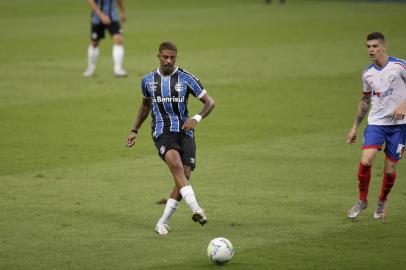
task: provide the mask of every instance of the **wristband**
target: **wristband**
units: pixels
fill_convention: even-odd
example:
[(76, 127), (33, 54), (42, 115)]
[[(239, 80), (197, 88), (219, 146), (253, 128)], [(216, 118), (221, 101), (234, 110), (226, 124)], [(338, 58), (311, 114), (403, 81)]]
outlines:
[(138, 134), (138, 130), (134, 129), (133, 129), (130, 131), (136, 134)]
[(200, 122), (202, 120), (202, 116), (198, 114), (197, 114), (192, 117), (192, 118), (196, 120), (198, 122)]

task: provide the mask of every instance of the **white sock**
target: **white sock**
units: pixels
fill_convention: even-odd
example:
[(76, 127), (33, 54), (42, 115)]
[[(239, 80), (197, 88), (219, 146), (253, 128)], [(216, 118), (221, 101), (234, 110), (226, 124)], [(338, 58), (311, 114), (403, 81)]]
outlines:
[(115, 72), (119, 71), (123, 69), (122, 64), (123, 66), (124, 52), (124, 47), (125, 46), (121, 45), (114, 44), (113, 47), (112, 53), (114, 65), (114, 70)]
[(175, 212), (179, 205), (179, 201), (177, 201), (171, 198), (169, 198), (166, 204), (162, 217), (159, 219), (158, 224), (163, 224), (168, 223), (169, 220), (174, 212)]
[(94, 47), (91, 45), (89, 45), (88, 50), (88, 69), (94, 71), (96, 67), (96, 63), (98, 58), (99, 52), (99, 47)]
[(192, 211), (200, 211), (201, 209), (198, 204), (193, 190), (191, 186), (190, 185), (186, 186), (185, 186), (179, 190), (182, 196), (186, 203)]

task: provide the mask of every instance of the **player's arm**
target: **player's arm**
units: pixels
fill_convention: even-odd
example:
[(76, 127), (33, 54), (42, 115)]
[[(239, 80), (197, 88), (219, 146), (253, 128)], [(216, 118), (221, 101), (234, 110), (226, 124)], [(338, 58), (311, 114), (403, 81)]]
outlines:
[(117, 0), (117, 2), (120, 12), (120, 19), (121, 23), (124, 23), (126, 20), (126, 14), (124, 6), (124, 0)]
[(128, 138), (127, 139), (127, 145), (128, 147), (132, 147), (135, 143), (135, 142), (138, 132), (146, 118), (147, 118), (149, 113), (151, 109), (151, 100), (150, 98), (146, 98), (144, 97), (142, 101), (141, 105), (138, 111), (134, 125)]
[(206, 92), (200, 99), (200, 100), (204, 105), (202, 109), (199, 113), (192, 117), (187, 120), (182, 127), (182, 130), (187, 131), (194, 129), (197, 125), (200, 120), (208, 116), (214, 108), (215, 107), (215, 103), (213, 98)]
[(109, 17), (104, 13), (102, 11), (96, 3), (95, 0), (87, 0), (92, 9), (100, 19), (103, 24), (107, 25), (111, 23), (111, 21)]
[(368, 94), (364, 93), (364, 94), (359, 102), (357, 111), (355, 119), (351, 129), (350, 130), (347, 136), (347, 142), (351, 144), (355, 143), (356, 139), (356, 135), (359, 127), (363, 119), (364, 119), (368, 112), (369, 107), (371, 102), (371, 98), (370, 94)]
[[(401, 120), (405, 118), (406, 110), (406, 100), (400, 104), (396, 109), (393, 114), (393, 118), (397, 120)], [(405, 84), (406, 84), (406, 64), (405, 62), (403, 62), (399, 65), (401, 76)], [(405, 65), (403, 65), (404, 63)]]

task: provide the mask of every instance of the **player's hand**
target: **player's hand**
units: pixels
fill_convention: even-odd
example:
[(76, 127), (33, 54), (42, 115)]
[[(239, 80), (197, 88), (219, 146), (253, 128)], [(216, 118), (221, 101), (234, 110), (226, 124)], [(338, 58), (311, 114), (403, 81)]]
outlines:
[(197, 120), (193, 118), (190, 118), (183, 124), (182, 129), (184, 131), (188, 131), (192, 130), (197, 126), (198, 122)]
[(103, 13), (100, 17), (101, 22), (105, 25), (107, 25), (111, 24), (111, 20), (110, 19), (107, 15)]
[(353, 144), (357, 141), (356, 140), (357, 129), (353, 128), (352, 127), (347, 136), (347, 141), (349, 144)]
[(127, 139), (126, 143), (127, 147), (132, 147), (135, 143), (135, 142), (137, 135), (135, 132), (132, 132)]
[(393, 114), (393, 118), (396, 120), (403, 120), (405, 117), (406, 110), (406, 106), (405, 104), (401, 104), (394, 112)]
[(126, 21), (126, 14), (125, 13), (121, 13), (120, 15), (120, 19), (121, 23), (125, 23)]

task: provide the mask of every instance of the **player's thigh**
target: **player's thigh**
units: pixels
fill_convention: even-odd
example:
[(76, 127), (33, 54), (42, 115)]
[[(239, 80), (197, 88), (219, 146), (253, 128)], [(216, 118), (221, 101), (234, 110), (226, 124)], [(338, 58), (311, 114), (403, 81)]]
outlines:
[(386, 135), (385, 132), (384, 127), (375, 125), (369, 125), (365, 128), (364, 135), (364, 140), (362, 148), (363, 149), (361, 159), (361, 163), (364, 165), (371, 165), (376, 156), (377, 152), (381, 150), (386, 139)]
[(364, 165), (370, 166), (374, 160), (377, 154), (380, 150), (376, 148), (371, 148), (367, 149), (363, 149), (361, 157), (361, 163)]
[(121, 44), (123, 43), (122, 32), (123, 32), (120, 24), (118, 21), (113, 21), (109, 26), (108, 24), (107, 28), (109, 32), (109, 33), (112, 37), (114, 45), (115, 44)]
[(173, 173), (178, 174), (180, 173), (183, 174), (184, 170), (183, 164), (181, 158), (179, 151), (174, 149), (169, 149), (166, 153), (164, 157), (164, 159), (167, 164), (170, 168), (170, 169)]
[(91, 39), (93, 42), (97, 42), (98, 45), (99, 40), (104, 38), (105, 36), (105, 25), (101, 24), (91, 24)]
[(396, 162), (402, 158), (404, 152), (406, 141), (406, 124), (402, 124), (404, 125), (400, 125), (392, 126), (388, 127), (388, 135), (387, 133), (385, 152), (388, 159), (393, 160), (391, 161)]
[(385, 126), (371, 125), (369, 125), (365, 128), (364, 133), (364, 139), (362, 148), (365, 149), (373, 148), (382, 149), (383, 144), (385, 143), (386, 137), (386, 133)]
[(176, 150), (179, 154), (181, 151), (181, 147), (177, 141), (177, 134), (175, 133), (163, 133), (157, 138), (153, 138), (154, 143), (159, 155), (164, 162), (165, 160), (166, 162), (165, 157), (169, 150)]
[(182, 163), (190, 168), (192, 172), (195, 169), (196, 165), (196, 146), (194, 138), (191, 137), (185, 134), (182, 134), (181, 143), (180, 141), (181, 149), (181, 153)]

